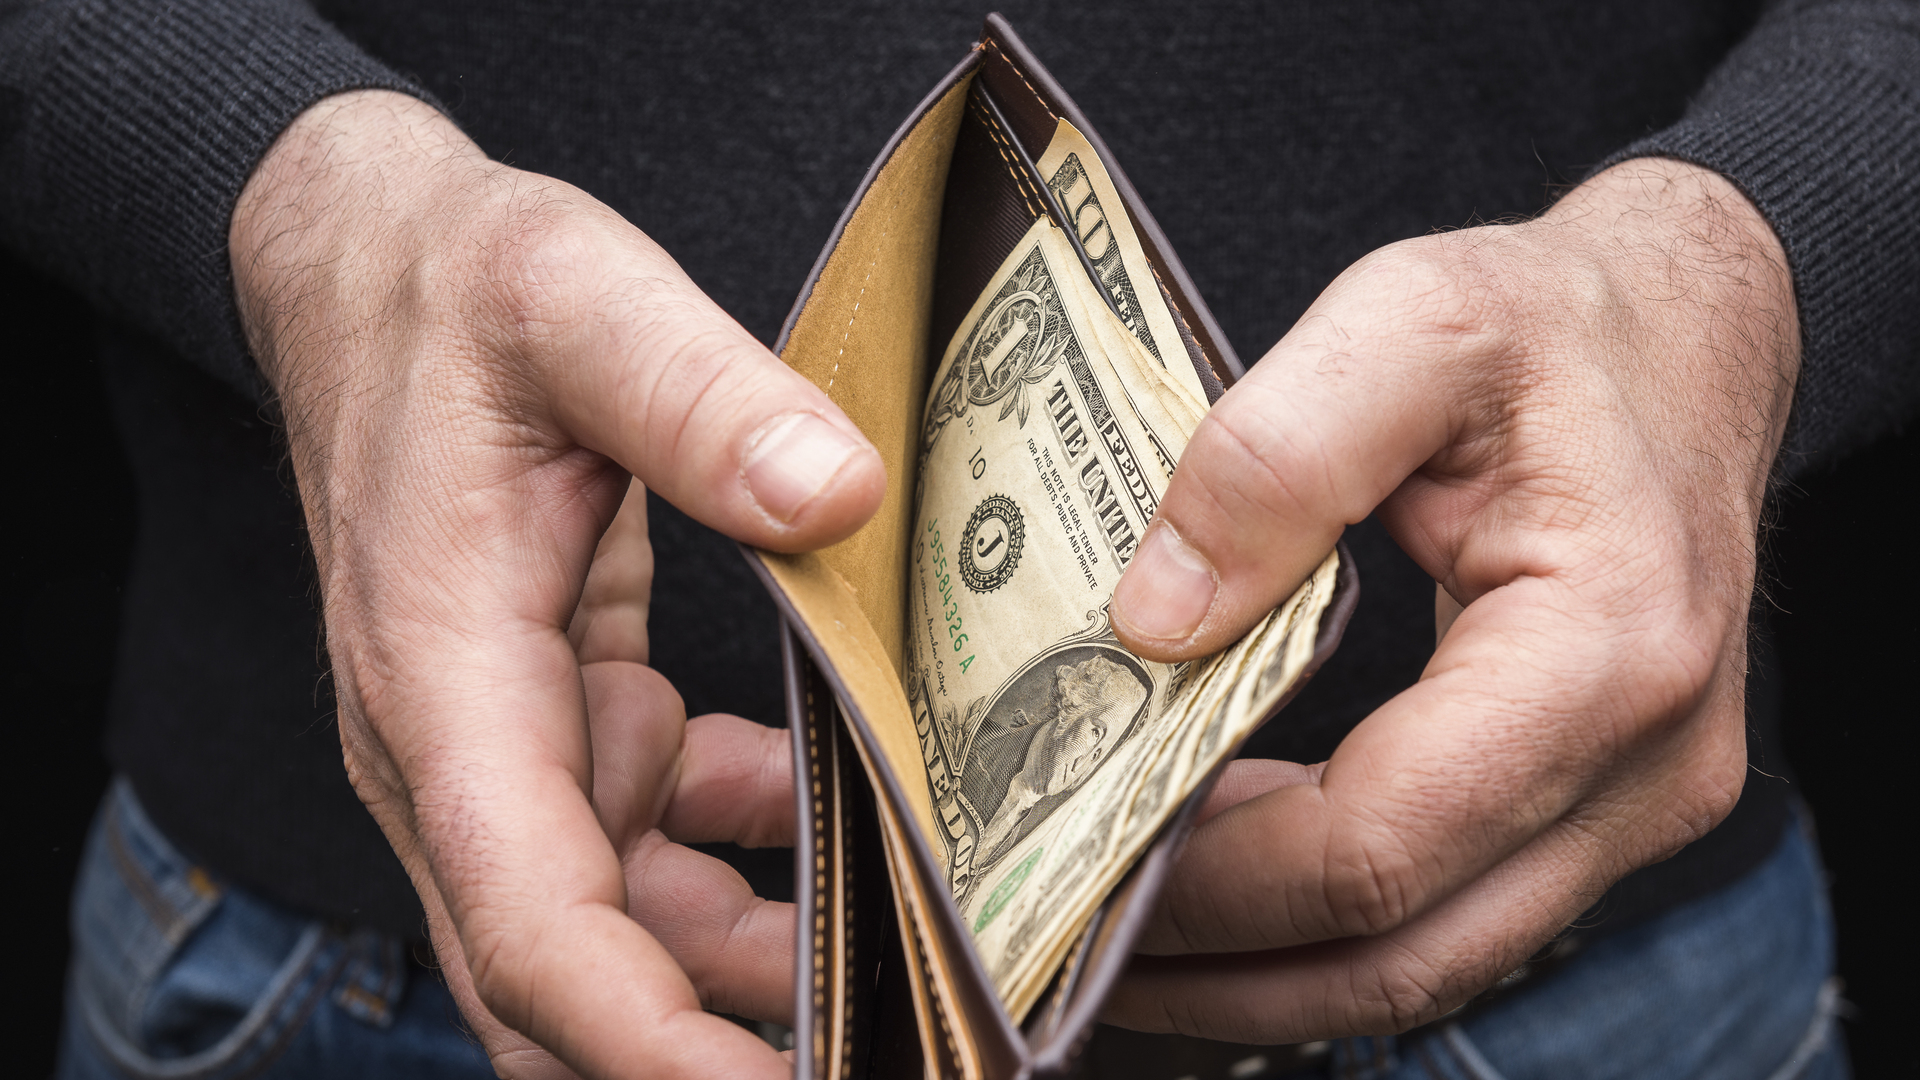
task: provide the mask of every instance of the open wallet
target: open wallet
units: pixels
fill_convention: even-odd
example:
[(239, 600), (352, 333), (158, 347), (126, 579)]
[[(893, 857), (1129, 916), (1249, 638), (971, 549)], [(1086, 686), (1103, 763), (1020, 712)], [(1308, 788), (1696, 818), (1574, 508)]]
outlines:
[(980, 42), (914, 109), (869, 170), (812, 271), (775, 347), (783, 360), (823, 389), (880, 451), (889, 482), (880, 510), (858, 533), (826, 550), (798, 555), (744, 549), (779, 607), (798, 805), (795, 1075), (803, 1079), (922, 1076), (993, 1080), (1068, 1075), (1128, 958), (1197, 810), (1227, 761), (1331, 653), (1357, 601), (1357, 577), (1344, 547), (1328, 554), (1313, 577), (1234, 647), (1207, 661), (1156, 666), (1125, 652), (1107, 622), (1105, 607), (1195, 424), (1243, 370), (1148, 210), (1086, 118), (997, 14)]

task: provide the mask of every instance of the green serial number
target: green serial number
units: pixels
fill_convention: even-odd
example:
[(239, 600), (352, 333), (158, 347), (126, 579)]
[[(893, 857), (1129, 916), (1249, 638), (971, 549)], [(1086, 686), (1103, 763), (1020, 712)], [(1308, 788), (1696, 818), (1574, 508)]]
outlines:
[[(927, 527), (928, 554), (940, 592), (943, 606), (942, 617), (946, 624), (953, 651), (960, 652), (970, 638), (963, 630), (963, 622), (954, 599), (953, 586), (946, 552), (936, 518), (929, 521)], [(975, 658), (972, 653), (959, 662), (960, 669), (964, 674)]]

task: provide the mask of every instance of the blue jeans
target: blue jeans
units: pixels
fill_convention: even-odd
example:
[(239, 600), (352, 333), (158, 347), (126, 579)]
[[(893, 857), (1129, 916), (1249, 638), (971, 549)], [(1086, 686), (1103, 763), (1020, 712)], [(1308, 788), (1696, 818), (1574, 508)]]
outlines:
[[(112, 788), (90, 839), (74, 901), (74, 948), (59, 1075), (64, 1080), (161, 1077), (177, 1080), (492, 1076), (487, 1060), (460, 1023), (450, 996), (435, 975), (411, 962), (401, 942), (308, 919), (219, 880), (182, 857), (148, 821), (124, 780)], [(1850, 1075), (1835, 1020), (1832, 927), (1817, 859), (1804, 827), (1795, 823), (1766, 862), (1726, 888), (1591, 944), (1541, 983), (1469, 1018), (1410, 1038), (1344, 1039), (1331, 1046), (1318, 1074), (1346, 1080), (1844, 1080)], [(1262, 1073), (1235, 1067), (1242, 1080)]]
[(452, 997), (436, 975), (413, 961), (404, 942), (366, 931), (340, 928), (297, 914), (220, 879), (182, 856), (148, 820), (124, 778), (112, 785), (88, 840), (72, 905), (73, 948), (57, 1076), (62, 1080), (153, 1079), (186, 1080), (419, 1077), (424, 1079), (494, 1077), (485, 1054), (461, 1023)]
[(1833, 926), (1820, 866), (1804, 813), (1796, 813), (1779, 845), (1766, 861), (1727, 887), (1592, 943), (1539, 984), (1481, 1013), (1411, 1038), (1351, 1039), (1333, 1043), (1325, 1071), (1342, 1080), (1820, 1080), (1847, 1080), (1851, 1073), (1834, 1016), (1841, 1005), (1834, 970)]

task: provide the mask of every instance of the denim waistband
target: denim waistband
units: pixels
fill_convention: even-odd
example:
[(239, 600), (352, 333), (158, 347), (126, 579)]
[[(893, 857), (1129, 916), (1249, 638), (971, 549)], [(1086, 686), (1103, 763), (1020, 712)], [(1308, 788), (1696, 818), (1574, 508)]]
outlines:
[(74, 947), (62, 1044), (61, 1077), (172, 1080), (238, 1080), (239, 1076), (335, 1076), (353, 1058), (409, 1062), (396, 1075), (487, 1075), (486, 1058), (464, 1032), (444, 987), (410, 959), (404, 941), (368, 930), (337, 926), (275, 904), (201, 866), (176, 848), (145, 814), (129, 782), (116, 779), (94, 824), (83, 859), (72, 911)]

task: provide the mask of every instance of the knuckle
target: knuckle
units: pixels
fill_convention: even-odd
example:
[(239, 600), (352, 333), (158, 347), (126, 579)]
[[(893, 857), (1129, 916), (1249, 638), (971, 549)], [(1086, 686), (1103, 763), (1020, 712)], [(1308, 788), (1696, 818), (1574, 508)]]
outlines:
[(1692, 721), (1714, 691), (1727, 661), (1731, 635), (1723, 620), (1693, 612), (1662, 617), (1657, 613), (1639, 633), (1637, 672), (1633, 682), (1639, 700), (1634, 703), (1644, 735), (1658, 738)]
[(500, 185), (481, 196), (481, 205), (468, 222), (469, 261), (461, 267), (472, 306), (503, 340), (488, 343), (511, 354), (530, 354), (610, 327), (637, 328), (643, 336), (650, 327), (679, 322), (682, 310), (698, 304), (672, 260), (646, 237), (616, 219), (596, 202), (559, 182), (542, 179), (539, 183)]
[(509, 335), (521, 341), (556, 335), (582, 316), (578, 292), (583, 267), (592, 266), (593, 242), (557, 205), (535, 204), (518, 213), (508, 209), (478, 236), (479, 264), (475, 288), (480, 290), (479, 301), (500, 314), (500, 324)]
[(1208, 916), (1214, 901), (1209, 893), (1182, 887), (1175, 896), (1170, 896), (1165, 908), (1165, 929), (1176, 952), (1189, 953), (1205, 951), (1217, 937), (1220, 920)]
[(754, 353), (744, 348), (738, 334), (687, 298), (663, 299), (653, 319), (642, 328), (636, 351), (644, 363), (628, 365), (619, 389), (628, 406), (654, 424), (673, 427), (677, 439), (688, 434), (687, 424), (697, 415), (702, 429), (712, 423), (730, 424), (736, 416), (751, 411), (760, 375)]
[(1319, 504), (1328, 493), (1334, 466), (1323, 442), (1310, 427), (1274, 423), (1274, 413), (1265, 407), (1263, 387), (1250, 383), (1247, 396), (1232, 407), (1213, 410), (1203, 419), (1194, 439), (1194, 458), (1204, 462), (1208, 480), (1203, 492), (1221, 513), (1230, 517), (1249, 511), (1281, 517), (1295, 517)]
[(794, 829), (792, 789), (792, 767), (782, 729), (769, 729), (756, 732), (762, 751), (758, 756), (757, 779), (749, 790), (770, 794), (759, 800), (759, 811), (739, 843), (746, 848), (790, 846)]
[(1422, 866), (1404, 838), (1388, 827), (1368, 829), (1361, 842), (1347, 848), (1344, 857), (1330, 855), (1323, 878), (1321, 909), (1330, 917), (1330, 930), (1337, 936), (1375, 936), (1403, 926), (1419, 909), (1424, 890), (1421, 885)]
[(375, 738), (354, 737), (346, 725), (342, 725), (342, 756), (349, 783), (361, 803), (387, 833), (398, 854), (409, 854), (402, 847), (403, 840), (417, 833), (417, 820), (412, 802), (402, 777), (393, 760)]
[(1704, 819), (1705, 827), (1698, 829), (1693, 839), (1697, 839), (1726, 818), (1732, 811), (1740, 799), (1746, 775), (1746, 754), (1723, 755), (1692, 788), (1700, 805), (1699, 816)]
[(1726, 620), (1701, 613), (1694, 614), (1665, 623), (1657, 629), (1654, 641), (1658, 654), (1666, 657), (1677, 685), (1687, 705), (1695, 703), (1711, 688), (1724, 660), (1732, 636)]
[(513, 1042), (509, 1043), (482, 1035), (482, 1040), (487, 1050), (490, 1062), (498, 1076), (512, 1080), (523, 1078), (554, 1078), (569, 1075), (550, 1054), (543, 1050)]
[(488, 1012), (511, 1028), (525, 1032), (530, 1025), (535, 993), (530, 985), (533, 966), (538, 955), (537, 945), (526, 941), (525, 936), (500, 925), (483, 913), (470, 911), (460, 933), (475, 993)]
[(1243, 912), (1230, 911), (1225, 891), (1199, 885), (1201, 875), (1193, 878), (1180, 878), (1169, 888), (1167, 901), (1163, 906), (1165, 917), (1163, 925), (1168, 942), (1176, 952), (1191, 953), (1250, 947), (1235, 927), (1258, 927), (1260, 923)]
[(661, 295), (657, 308), (620, 331), (629, 337), (631, 362), (621, 364), (611, 384), (612, 401), (621, 413), (639, 418), (647, 460), (635, 467), (673, 464), (677, 468), (647, 473), (661, 493), (670, 499), (692, 483), (719, 484), (735, 468), (746, 441), (771, 415), (796, 408), (795, 386), (783, 378), (784, 369), (735, 325), (695, 297)]
[(1217, 1033), (1218, 1021), (1196, 998), (1188, 997), (1169, 998), (1164, 996), (1158, 1002), (1162, 1016), (1160, 1030), (1193, 1037), (1204, 1037)]
[(1496, 334), (1507, 294), (1512, 292), (1507, 247), (1485, 229), (1404, 240), (1381, 248), (1362, 259), (1354, 268), (1364, 287), (1367, 306), (1374, 311), (1389, 311), (1402, 334), (1452, 343), (1473, 342)]
[(1331, 933), (1338, 937), (1374, 936), (1388, 932), (1404, 924), (1410, 914), (1406, 894), (1396, 878), (1373, 871), (1352, 873), (1329, 882), (1323, 907), (1331, 914)]
[(1351, 1018), (1353, 1026), (1362, 1033), (1393, 1034), (1406, 1031), (1438, 1017), (1452, 1007), (1452, 1000), (1457, 994), (1453, 979), (1444, 970), (1407, 951), (1397, 950), (1386, 959), (1365, 963), (1354, 972), (1354, 1014)]

